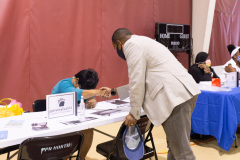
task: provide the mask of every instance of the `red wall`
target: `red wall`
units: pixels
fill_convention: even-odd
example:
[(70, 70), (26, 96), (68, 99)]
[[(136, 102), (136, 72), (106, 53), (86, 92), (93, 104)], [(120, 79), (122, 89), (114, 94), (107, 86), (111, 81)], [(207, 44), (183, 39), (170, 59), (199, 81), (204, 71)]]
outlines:
[(226, 63), (227, 61), (231, 59), (230, 55), (227, 49), (227, 45), (229, 44), (233, 44), (239, 47), (240, 43), (240, 8), (240, 0), (216, 0), (216, 4), (215, 9), (213, 22), (212, 31), (209, 49), (209, 52), (211, 59), (213, 65), (222, 65)]
[[(108, 0), (28, 0), (0, 0), (0, 45), (0, 99), (8, 97), (14, 98), (23, 103), (24, 110), (30, 110), (34, 100), (44, 98), (46, 94), (50, 94), (53, 87), (59, 80), (71, 77), (80, 70), (87, 68), (94, 68), (99, 74), (100, 80), (98, 88), (102, 86), (116, 87), (128, 83), (127, 68), (126, 63), (118, 57), (112, 46), (111, 37), (115, 29), (122, 27), (128, 28), (135, 34), (148, 36), (154, 38), (155, 22), (168, 23), (191, 24), (191, 12), (192, 0), (183, 0), (179, 1), (173, 0)], [(188, 56), (184, 53), (177, 53), (176, 56), (182, 64), (186, 67), (188, 66)]]

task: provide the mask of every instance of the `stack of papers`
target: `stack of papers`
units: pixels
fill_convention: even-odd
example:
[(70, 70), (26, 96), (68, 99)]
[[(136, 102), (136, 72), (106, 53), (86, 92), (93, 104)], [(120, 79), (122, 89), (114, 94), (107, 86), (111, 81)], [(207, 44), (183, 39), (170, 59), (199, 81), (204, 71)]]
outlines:
[(7, 128), (21, 128), (23, 126), (24, 120), (11, 120), (4, 126)]

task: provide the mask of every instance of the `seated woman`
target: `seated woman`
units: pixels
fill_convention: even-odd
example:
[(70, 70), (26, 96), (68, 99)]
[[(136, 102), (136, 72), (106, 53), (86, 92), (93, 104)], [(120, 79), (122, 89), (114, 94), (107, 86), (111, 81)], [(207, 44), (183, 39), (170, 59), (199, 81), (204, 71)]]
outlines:
[(240, 70), (240, 48), (238, 47), (233, 46), (235, 45), (229, 44), (227, 47), (230, 54), (231, 58), (224, 66), (224, 68), (226, 72), (239, 72)]
[(99, 80), (97, 72), (92, 69), (84, 69), (86, 70), (82, 70), (75, 75), (74, 77), (70, 78), (64, 79), (58, 82), (55, 86), (52, 91), (52, 94), (64, 93), (69, 92), (77, 92), (77, 100), (80, 101), (81, 99), (81, 97), (82, 95), (85, 100), (86, 98), (86, 106), (87, 108), (91, 108), (95, 107), (96, 103), (96, 99), (92, 96), (99, 96), (103, 95), (103, 91), (99, 89), (95, 89), (97, 85)]
[(191, 74), (196, 82), (197, 83), (199, 83), (201, 81), (211, 81), (212, 78), (219, 78), (215, 72), (211, 67), (211, 63), (209, 55), (205, 52), (199, 52), (196, 57), (195, 62), (196, 63), (192, 65), (189, 70), (189, 74)]
[[(103, 97), (104, 96), (104, 92), (103, 90), (95, 89), (97, 85), (99, 80), (97, 72), (92, 69), (84, 69), (86, 70), (82, 70), (73, 77), (71, 78), (64, 79), (57, 83), (53, 89), (52, 94), (64, 93), (69, 92), (77, 92), (77, 98), (79, 102), (81, 99), (81, 95), (85, 100), (86, 98), (86, 108), (92, 108), (96, 106), (96, 99), (92, 96), (99, 96)], [(93, 129), (88, 129), (82, 131), (84, 134), (84, 141), (82, 145), (81, 153), (80, 154), (80, 158), (84, 160), (92, 144), (93, 134)]]

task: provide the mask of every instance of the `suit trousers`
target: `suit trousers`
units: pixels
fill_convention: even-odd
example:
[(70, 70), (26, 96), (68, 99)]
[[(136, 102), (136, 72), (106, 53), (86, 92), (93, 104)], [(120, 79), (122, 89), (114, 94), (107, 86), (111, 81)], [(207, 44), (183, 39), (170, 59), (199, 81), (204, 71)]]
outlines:
[(196, 104), (197, 99), (198, 95), (195, 96), (189, 100), (179, 105), (174, 108), (171, 114), (168, 118), (162, 125), (166, 134), (168, 147), (169, 148), (167, 160), (194, 160), (196, 159), (190, 145), (190, 141), (191, 123), (191, 116)]

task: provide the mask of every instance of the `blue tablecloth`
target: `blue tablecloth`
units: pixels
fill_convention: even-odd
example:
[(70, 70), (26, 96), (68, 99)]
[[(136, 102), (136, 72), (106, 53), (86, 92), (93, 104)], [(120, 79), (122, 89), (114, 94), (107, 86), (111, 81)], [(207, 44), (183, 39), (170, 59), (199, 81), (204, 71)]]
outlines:
[(228, 151), (231, 147), (235, 139), (236, 129), (237, 131), (237, 125), (240, 124), (240, 88), (234, 88), (230, 91), (223, 91), (219, 92), (207, 91), (202, 91), (198, 98), (195, 108), (192, 115), (191, 122), (192, 131), (201, 134), (206, 135), (210, 135), (214, 136), (217, 140), (220, 147)]

